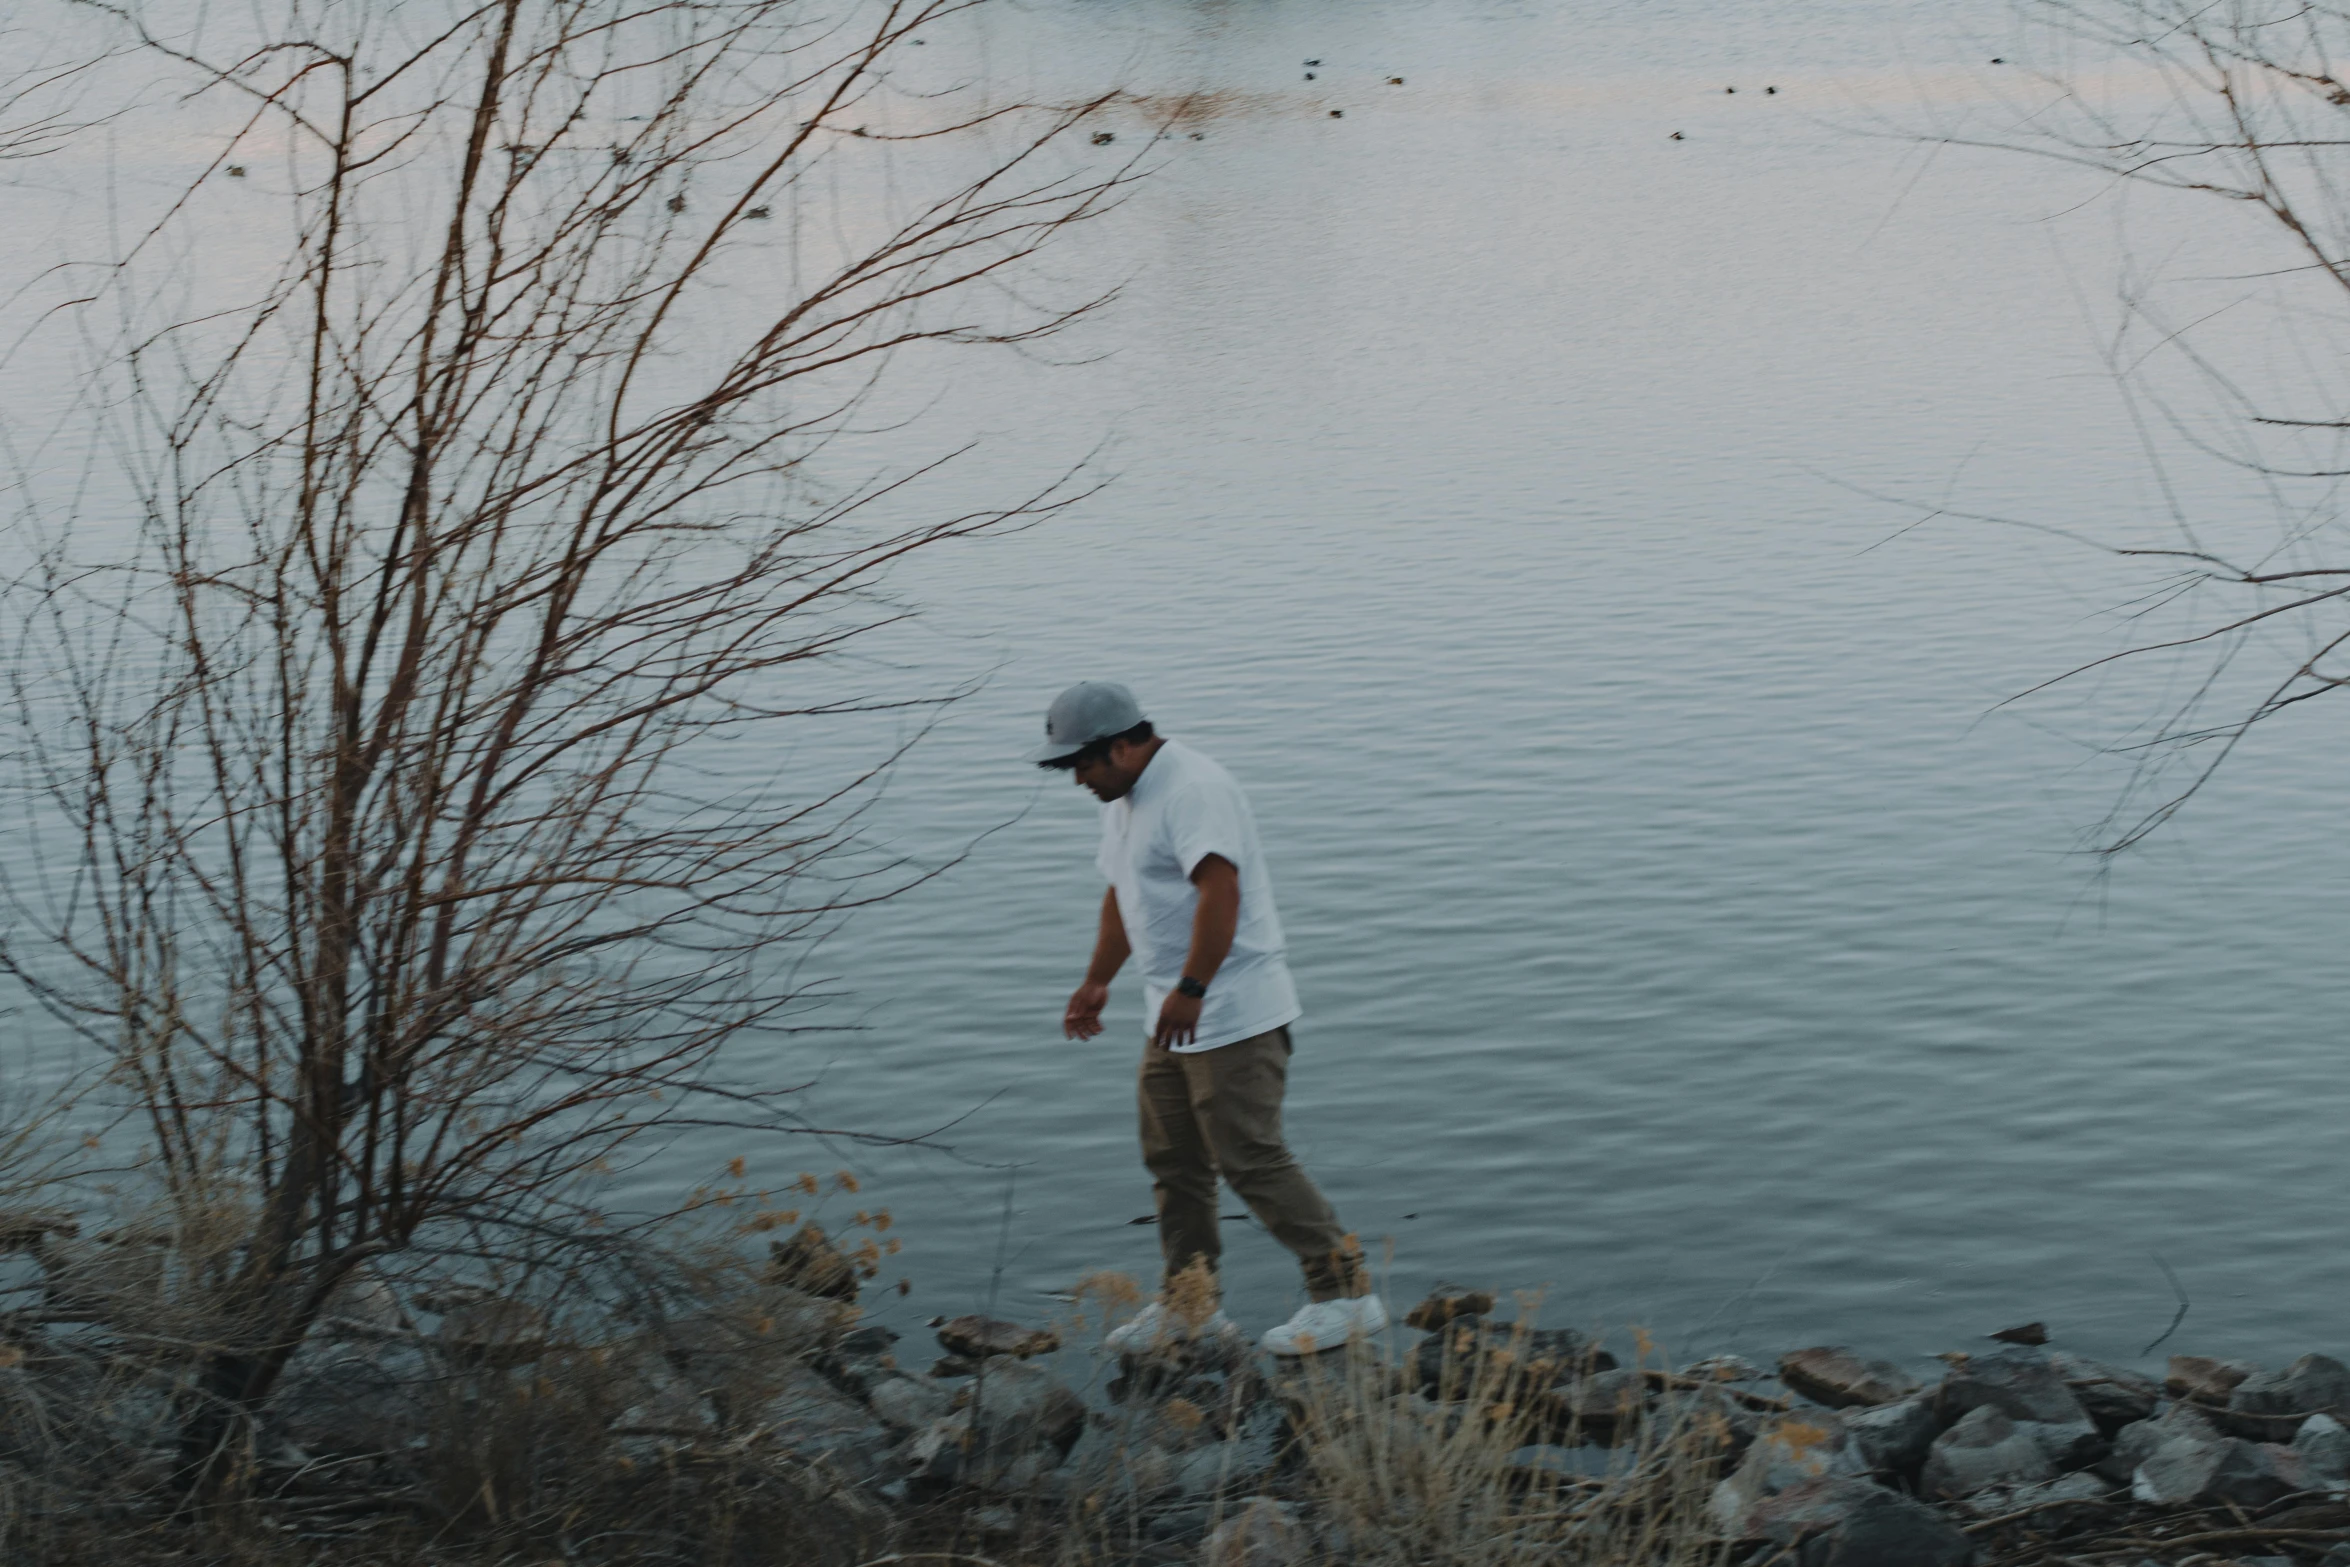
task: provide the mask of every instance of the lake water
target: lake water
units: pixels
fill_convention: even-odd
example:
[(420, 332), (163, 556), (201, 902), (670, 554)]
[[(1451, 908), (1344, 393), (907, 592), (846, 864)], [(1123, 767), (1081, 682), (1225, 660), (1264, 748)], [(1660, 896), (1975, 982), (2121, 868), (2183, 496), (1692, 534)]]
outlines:
[[(1161, 726), (1224, 761), (1255, 798), (1305, 1003), (1289, 1101), (1292, 1142), (1407, 1301), (1433, 1278), (1546, 1291), (1549, 1319), (1645, 1325), (1687, 1355), (1840, 1341), (1915, 1356), (2038, 1317), (2074, 1348), (2131, 1359), (2172, 1319), (2171, 1268), (2194, 1302), (2179, 1345), (2272, 1357), (2344, 1347), (2350, 1230), (2339, 949), (2350, 867), (2335, 821), (2344, 748), (2322, 716), (2266, 730), (2175, 829), (2111, 867), (2083, 855), (2126, 775), (2097, 749), (2157, 712), (2161, 681), (2120, 679), (2012, 710), (2001, 699), (2122, 643), (2143, 572), (2033, 532), (1933, 518), (1939, 503), (2122, 536), (2160, 515), (2164, 492), (2099, 349), (2124, 261), (2247, 272), (2265, 253), (2228, 210), (2140, 203), (2123, 233), (2097, 181), (2013, 156), (1930, 148), (1914, 132), (2004, 122), (2006, 11), (1997, 4), (1038, 0), (926, 38), (926, 70), (1018, 90), (1129, 86), (1153, 106), (1204, 94), (1133, 199), (1063, 253), (1072, 287), (1123, 279), (1121, 299), (1051, 356), (914, 365), (926, 420), (870, 445), (899, 461), (981, 434), (955, 481), (1002, 498), (1090, 454), (1112, 483), (1062, 521), (915, 563), (896, 583), (927, 615), (889, 650), (901, 685), (987, 679), (917, 747), (871, 820), (877, 842), (963, 863), (898, 903), (862, 914), (812, 962), (840, 991), (825, 1033), (765, 1044), (737, 1065), (770, 1083), (802, 1082), (812, 1123), (933, 1139), (932, 1149), (678, 1147), (637, 1174), (648, 1194), (744, 1151), (766, 1172), (849, 1166), (896, 1219), (910, 1292), (877, 1308), (892, 1323), (985, 1306), (1027, 1317), (1088, 1270), (1156, 1266), (1130, 1106), (1140, 1000), (1129, 982), (1103, 1040), (1063, 1043), (1056, 1019), (1086, 959), (1096, 898), (1091, 799), (1019, 762), (1054, 691), (1082, 676), (1126, 680)], [(1229, 1226), (1230, 1303), (1252, 1325), (1287, 1313), (1295, 1270), (1253, 1225)], [(2189, 466), (2183, 504), (2267, 525), (2257, 492)], [(1116, 112), (1120, 156), (1155, 126), (1132, 108)]]
[[(980, 461), (1005, 486), (1107, 437), (1115, 482), (1076, 518), (909, 573), (938, 670), (994, 672), (906, 764), (883, 818), (893, 842), (933, 854), (1003, 824), (941, 882), (858, 920), (828, 956), (864, 1031), (834, 1044), (807, 1101), (821, 1124), (940, 1136), (959, 1155), (847, 1154), (901, 1221), (906, 1319), (986, 1304), (1024, 1315), (1090, 1268), (1152, 1269), (1129, 1107), (1140, 999), (1128, 983), (1102, 1041), (1064, 1044), (1056, 1016), (1085, 959), (1095, 897), (1092, 801), (1015, 760), (1065, 681), (1125, 679), (1161, 725), (1223, 760), (1254, 794), (1305, 999), (1289, 1112), (1295, 1146), (1408, 1298), (1434, 1277), (1545, 1290), (1553, 1318), (1644, 1324), (1689, 1353), (1842, 1341), (1918, 1355), (2033, 1317), (2079, 1348), (2134, 1357), (2175, 1314), (2167, 1262), (2194, 1302), (2180, 1341), (2262, 1355), (2344, 1345), (2350, 1139), (2342, 1072), (2344, 857), (2332, 825), (2342, 749), (2318, 721), (2272, 732), (2172, 834), (2104, 875), (2082, 854), (2123, 779), (2093, 748), (2155, 711), (2147, 685), (2001, 714), (1999, 699), (2123, 642), (2111, 615), (2143, 575), (2019, 531), (1919, 519), (1939, 501), (2121, 535), (2161, 507), (2153, 470), (2098, 351), (2123, 256), (2192, 238), (2241, 263), (2254, 233), (2214, 210), (2145, 208), (2126, 242), (2089, 182), (2016, 157), (1932, 150), (1888, 131), (1999, 121), (2002, 8), (1707, 4), (1048, 5), (995, 14), (955, 47), (998, 76), (1076, 85), (1097, 68), (1156, 98), (1214, 91), (1218, 109), (1089, 245), (1131, 280), (1081, 366), (974, 371), (941, 412), (992, 437)], [(1268, 1237), (1234, 1223), (1226, 1263), (1233, 1304), (1252, 1323), (1286, 1313), (1295, 1274)], [(2239, 502), (2215, 477), (2188, 475), (2189, 505)]]

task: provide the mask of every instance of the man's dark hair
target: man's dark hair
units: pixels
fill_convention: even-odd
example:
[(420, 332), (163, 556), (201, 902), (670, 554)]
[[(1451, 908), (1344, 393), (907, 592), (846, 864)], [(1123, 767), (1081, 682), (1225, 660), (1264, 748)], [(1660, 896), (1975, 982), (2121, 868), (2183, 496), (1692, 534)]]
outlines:
[(1106, 756), (1113, 745), (1119, 742), (1138, 744), (1145, 743), (1156, 737), (1152, 722), (1146, 719), (1124, 731), (1092, 741), (1072, 754), (1039, 762), (1040, 767), (1056, 770), (1069, 770)]

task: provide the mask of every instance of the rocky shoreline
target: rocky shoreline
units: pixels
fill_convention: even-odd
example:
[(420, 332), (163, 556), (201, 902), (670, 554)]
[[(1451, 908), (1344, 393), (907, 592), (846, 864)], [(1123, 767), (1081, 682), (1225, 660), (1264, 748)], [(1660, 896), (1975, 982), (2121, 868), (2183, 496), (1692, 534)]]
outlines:
[[(2124, 1567), (2350, 1567), (2350, 1366), (2315, 1353), (2280, 1368), (2175, 1354), (2161, 1380), (2052, 1347), (2036, 1324), (1943, 1358), (1929, 1379), (1843, 1346), (1796, 1348), (1766, 1368), (1730, 1356), (1668, 1367), (1650, 1349), (1502, 1319), (1488, 1291), (1443, 1285), (1379, 1340), (1278, 1360), (1229, 1335), (1118, 1358), (1087, 1349), (1134, 1299), (1107, 1293), (1094, 1317), (1050, 1326), (966, 1316), (932, 1323), (939, 1352), (859, 1316), (856, 1271), (812, 1227), (778, 1246), (748, 1291), (660, 1317), (586, 1319), (474, 1285), (408, 1290), (375, 1276), (347, 1289), (290, 1365), (249, 1440), (258, 1494), (286, 1510), (285, 1531), (324, 1546), (445, 1495), (451, 1454), (481, 1448), (464, 1484), (521, 1492), (562, 1479), (602, 1498), (724, 1471), (729, 1496), (767, 1486), (772, 1550), (735, 1560), (848, 1563), (942, 1542), (996, 1559), (1295, 1567), (1324, 1562), (1720, 1562), (1792, 1567), (1923, 1567), (2092, 1562)], [(114, 1499), (167, 1497), (189, 1396), (186, 1369), (127, 1331), (142, 1276), (98, 1267), (110, 1253), (36, 1238), (47, 1303), (0, 1326), (0, 1491), (88, 1509), (101, 1474)], [(494, 1472), (491, 1436), (504, 1430), (519, 1444)]]

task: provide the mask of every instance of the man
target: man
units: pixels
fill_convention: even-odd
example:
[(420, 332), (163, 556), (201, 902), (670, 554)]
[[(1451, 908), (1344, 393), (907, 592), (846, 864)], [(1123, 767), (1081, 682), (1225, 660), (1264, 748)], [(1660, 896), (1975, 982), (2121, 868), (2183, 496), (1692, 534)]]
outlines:
[[(1064, 1013), (1064, 1036), (1082, 1040), (1100, 1035), (1110, 981), (1132, 954), (1143, 976), (1146, 1040), (1137, 1087), (1144, 1161), (1153, 1178), (1166, 1282), (1198, 1267), (1212, 1276), (1221, 1251), (1216, 1198), (1218, 1174), (1302, 1264), (1310, 1301), (1261, 1341), (1275, 1355), (1310, 1354), (1383, 1329), (1387, 1313), (1370, 1290), (1357, 1246), (1282, 1141), (1281, 1108), (1291, 1047), (1288, 1028), (1300, 1012), (1253, 814), (1237, 782), (1207, 756), (1158, 735), (1124, 685), (1083, 681), (1056, 697), (1046, 716), (1047, 743), (1032, 755), (1039, 766), (1066, 771), (1103, 802), (1098, 865), (1107, 880), (1093, 959)], [(1220, 1308), (1201, 1324), (1183, 1321), (1160, 1299), (1106, 1340), (1114, 1351), (1139, 1351), (1167, 1341), (1234, 1331)]]

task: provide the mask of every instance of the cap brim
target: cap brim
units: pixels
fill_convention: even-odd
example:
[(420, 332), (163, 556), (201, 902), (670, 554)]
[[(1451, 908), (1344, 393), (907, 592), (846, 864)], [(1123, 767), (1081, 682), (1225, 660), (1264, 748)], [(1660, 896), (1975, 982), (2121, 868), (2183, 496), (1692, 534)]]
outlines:
[(1089, 742), (1072, 743), (1049, 742), (1027, 753), (1026, 759), (1033, 764), (1041, 764), (1071, 757), (1082, 751)]

